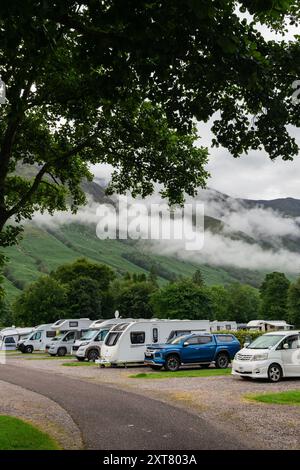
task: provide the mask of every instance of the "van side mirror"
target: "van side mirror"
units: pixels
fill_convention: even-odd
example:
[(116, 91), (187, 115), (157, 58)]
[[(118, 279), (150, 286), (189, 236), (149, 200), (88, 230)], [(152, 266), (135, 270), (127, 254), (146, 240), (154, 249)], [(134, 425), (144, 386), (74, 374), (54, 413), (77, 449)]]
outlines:
[(250, 342), (245, 342), (244, 344), (244, 348), (247, 348), (249, 346)]
[(287, 350), (288, 348), (289, 350), (289, 344), (288, 343), (284, 343), (283, 345), (283, 349)]

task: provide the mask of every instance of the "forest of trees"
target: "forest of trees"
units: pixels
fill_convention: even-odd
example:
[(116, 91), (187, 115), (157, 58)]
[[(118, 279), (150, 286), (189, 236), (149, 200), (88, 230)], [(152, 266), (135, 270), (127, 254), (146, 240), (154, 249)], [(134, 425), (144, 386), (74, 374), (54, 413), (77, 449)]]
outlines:
[(149, 275), (127, 273), (121, 277), (117, 277), (114, 271), (107, 266), (90, 262), (85, 259), (79, 259), (71, 264), (63, 265), (48, 275), (43, 275), (35, 282), (26, 287), (10, 307), (3, 297), (0, 301), (0, 324), (6, 326), (14, 323), (18, 325), (34, 325), (53, 322), (59, 318), (67, 318), (88, 317), (92, 319), (113, 317), (116, 308), (122, 317), (143, 318), (162, 318), (226, 320), (234, 320), (240, 323), (245, 323), (253, 319), (285, 320), (296, 326), (300, 326), (300, 278), (292, 284), (283, 273), (275, 272), (267, 274), (259, 290), (247, 285), (236, 282), (231, 284), (207, 286), (199, 269), (191, 278), (180, 278), (159, 287), (155, 268), (151, 269)]

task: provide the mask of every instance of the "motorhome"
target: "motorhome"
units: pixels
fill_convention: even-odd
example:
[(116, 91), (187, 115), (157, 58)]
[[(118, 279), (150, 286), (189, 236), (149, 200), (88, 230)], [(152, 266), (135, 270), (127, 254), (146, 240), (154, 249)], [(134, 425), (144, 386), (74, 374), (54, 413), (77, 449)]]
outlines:
[(164, 343), (176, 337), (193, 333), (210, 333), (210, 324), (209, 320), (166, 320), (152, 319), (150, 320), (143, 320), (128, 322), (124, 321), (113, 327), (107, 335), (101, 349), (101, 359), (97, 360), (100, 365), (109, 364), (113, 365), (144, 362), (144, 355), (147, 345), (157, 343)]
[(44, 324), (36, 327), (32, 333), (27, 338), (23, 339), (18, 342), (17, 347), (22, 353), (31, 353), (34, 351), (41, 351), (45, 350), (47, 344), (50, 340), (56, 336), (56, 332), (51, 328), (53, 324)]
[(98, 320), (94, 322), (90, 325), (90, 329), (78, 340), (74, 344), (72, 348), (72, 354), (75, 355), (78, 361), (83, 361), (86, 359), (89, 361), (94, 361), (100, 357), (101, 351), (101, 347), (105, 338), (107, 334), (113, 326), (122, 322), (127, 321), (134, 321), (131, 319), (114, 318), (107, 320)]
[(264, 332), (282, 330), (291, 330), (293, 329), (293, 325), (289, 324), (287, 324), (285, 320), (250, 320), (247, 325), (247, 329), (255, 331), (260, 331)]
[(17, 346), (17, 344), (20, 340), (24, 339), (30, 335), (34, 329), (35, 328), (22, 328), (11, 327), (7, 328), (4, 328), (4, 329), (0, 331), (0, 350), (16, 350)]
[(238, 326), (236, 322), (234, 321), (220, 321), (214, 320), (216, 321), (211, 321), (210, 324), (211, 332), (226, 331), (236, 331), (238, 330)]
[(80, 338), (88, 331), (89, 327), (92, 323), (91, 319), (84, 318), (79, 319), (65, 319), (59, 320), (52, 325), (51, 329), (56, 332), (56, 336), (47, 344), (45, 350), (52, 356), (58, 355), (59, 356), (64, 356), (71, 353), (71, 349), (76, 340)]

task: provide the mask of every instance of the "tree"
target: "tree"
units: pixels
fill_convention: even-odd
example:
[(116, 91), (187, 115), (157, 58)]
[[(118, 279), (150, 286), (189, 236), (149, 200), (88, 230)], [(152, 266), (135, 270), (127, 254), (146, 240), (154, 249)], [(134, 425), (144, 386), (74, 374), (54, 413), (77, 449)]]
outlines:
[[(7, 89), (7, 103), (0, 106), (0, 240), (2, 246), (15, 243), (23, 220), (31, 218), (35, 210), (66, 210), (70, 200), (73, 211), (86, 200), (79, 184), (84, 178), (91, 179), (89, 165), (101, 162), (111, 164), (116, 168), (109, 191), (131, 191), (133, 196), (151, 194), (154, 182), (163, 184), (162, 195), (172, 202), (183, 202), (183, 193), (193, 195), (198, 187), (203, 187), (208, 175), (205, 169), (208, 154), (207, 149), (195, 146), (197, 132), (194, 125), (195, 119), (205, 122), (218, 111), (220, 116), (214, 123), (215, 145), (223, 145), (236, 157), (252, 149), (263, 147), (272, 158), (290, 159), (298, 153), (298, 146), (287, 130), (289, 124), (299, 125), (299, 109), (292, 99), (292, 84), (299, 76), (298, 64), (299, 42), (290, 44), (267, 42), (255, 28), (255, 23), (241, 18), (237, 12), (238, 7), (253, 15), (255, 20), (282, 31), (286, 20), (298, 21), (299, 13), (296, 1), (221, 0), (217, 2), (188, 0), (160, 1), (156, 0), (100, 1), (55, 1), (25, 0), (21, 2), (0, 2), (0, 70)], [(255, 127), (250, 123), (255, 115)], [(9, 224), (13, 218), (17, 224)]]
[(296, 282), (290, 284), (288, 292), (288, 321), (296, 327), (300, 327), (300, 278), (298, 278)]
[(123, 286), (119, 292), (116, 301), (116, 305), (122, 317), (141, 318), (152, 318), (153, 314), (153, 310), (150, 301), (151, 296), (156, 289), (152, 282), (138, 281), (140, 282), (133, 283)]
[(68, 318), (67, 301), (67, 293), (66, 288), (57, 281), (49, 276), (43, 276), (37, 281), (28, 286), (16, 300), (13, 306), (14, 316), (14, 320), (17, 325), (32, 326), (45, 323), (52, 323), (56, 321), (60, 318)]
[(272, 272), (274, 273), (267, 274), (260, 288), (261, 298), (262, 301), (260, 311), (262, 318), (268, 320), (287, 320), (287, 298), (290, 282), (283, 273), (277, 272)]
[(160, 318), (181, 319), (211, 319), (212, 315), (211, 300), (210, 301), (209, 291), (205, 288), (200, 287), (194, 284), (191, 280), (185, 279), (185, 280), (174, 282), (157, 291), (152, 295), (151, 302), (154, 311), (154, 315)]
[(200, 269), (197, 269), (194, 273), (192, 277), (192, 281), (195, 282), (193, 283), (201, 287), (204, 287), (205, 283), (202, 273)]
[(148, 281), (154, 285), (156, 287), (158, 287), (157, 277), (157, 269), (155, 265), (156, 264), (152, 264), (151, 268), (150, 269), (148, 277)]
[(237, 283), (234, 283), (227, 287), (227, 290), (229, 298), (227, 319), (235, 321), (239, 323), (246, 323), (251, 320), (258, 318), (260, 309), (260, 296), (258, 290), (250, 286)]
[(59, 267), (55, 271), (51, 273), (51, 276), (63, 284), (68, 284), (79, 278), (89, 278), (95, 281), (100, 291), (104, 291), (108, 290), (111, 281), (115, 278), (115, 274), (113, 270), (109, 267), (105, 265), (89, 261), (83, 258), (81, 258), (70, 264), (65, 264)]
[(229, 319), (228, 315), (229, 311), (230, 298), (228, 290), (222, 285), (216, 285), (210, 287), (209, 291), (211, 300), (211, 306), (213, 314), (213, 320), (217, 320), (224, 321)]
[(13, 325), (13, 316), (12, 311), (8, 302), (3, 299), (0, 299), (0, 326), (3, 327), (7, 327)]

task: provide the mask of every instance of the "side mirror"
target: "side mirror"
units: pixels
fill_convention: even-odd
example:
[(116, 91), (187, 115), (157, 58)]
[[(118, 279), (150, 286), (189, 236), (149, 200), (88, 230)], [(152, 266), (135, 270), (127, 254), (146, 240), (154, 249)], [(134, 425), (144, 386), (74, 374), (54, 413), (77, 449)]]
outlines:
[(289, 348), (289, 344), (288, 343), (284, 343), (283, 345), (283, 349), (288, 350)]
[(247, 348), (249, 346), (250, 342), (245, 342), (244, 344), (244, 348)]
[(190, 343), (186, 342), (184, 342), (183, 345), (185, 347), (189, 346)]

